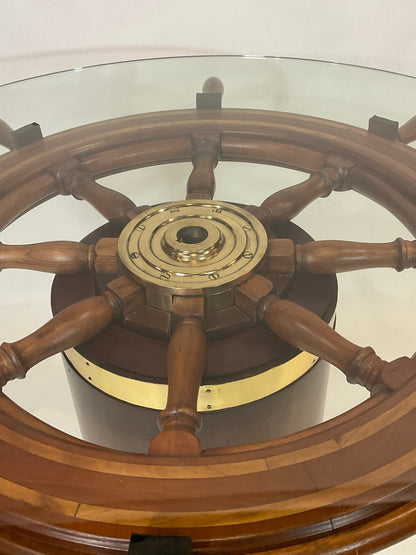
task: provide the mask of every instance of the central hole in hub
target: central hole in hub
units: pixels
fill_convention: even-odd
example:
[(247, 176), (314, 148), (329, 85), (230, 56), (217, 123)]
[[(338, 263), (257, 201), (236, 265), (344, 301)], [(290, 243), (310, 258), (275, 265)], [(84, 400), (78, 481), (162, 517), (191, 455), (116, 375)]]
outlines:
[(199, 243), (205, 240), (208, 236), (208, 232), (205, 228), (198, 226), (187, 226), (180, 229), (177, 233), (177, 241), (181, 243), (194, 244)]

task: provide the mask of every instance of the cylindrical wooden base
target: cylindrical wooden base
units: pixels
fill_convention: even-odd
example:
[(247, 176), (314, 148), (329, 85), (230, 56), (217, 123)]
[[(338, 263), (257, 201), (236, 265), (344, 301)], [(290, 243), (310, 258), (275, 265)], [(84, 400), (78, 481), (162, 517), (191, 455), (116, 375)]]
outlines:
[[(285, 388), (260, 400), (233, 408), (203, 413), (203, 424), (199, 436), (202, 449), (265, 440), (291, 433), (322, 421), (328, 377), (329, 364), (320, 360), (302, 377)], [(108, 395), (96, 388), (84, 379), (64, 355), (66, 371), (83, 437), (87, 441), (108, 447), (133, 452), (146, 452), (150, 439), (158, 433), (157, 422), (158, 411), (130, 404)]]

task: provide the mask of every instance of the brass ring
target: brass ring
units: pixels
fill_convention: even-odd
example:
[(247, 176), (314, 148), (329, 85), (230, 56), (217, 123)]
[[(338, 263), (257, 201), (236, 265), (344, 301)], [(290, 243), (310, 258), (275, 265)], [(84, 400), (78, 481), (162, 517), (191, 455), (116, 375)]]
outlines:
[[(200, 387), (198, 399), (198, 412), (211, 412), (243, 405), (259, 400), (286, 387), (301, 377), (317, 363), (318, 357), (303, 351), (288, 361), (256, 375), (238, 380), (217, 384), (205, 384)], [(168, 386), (164, 384), (142, 381), (112, 373), (89, 360), (79, 353), (75, 348), (64, 351), (67, 359), (79, 374), (89, 383), (103, 392), (122, 401), (139, 406), (157, 410), (162, 410), (166, 405)], [(335, 314), (329, 325), (333, 326), (335, 319)]]

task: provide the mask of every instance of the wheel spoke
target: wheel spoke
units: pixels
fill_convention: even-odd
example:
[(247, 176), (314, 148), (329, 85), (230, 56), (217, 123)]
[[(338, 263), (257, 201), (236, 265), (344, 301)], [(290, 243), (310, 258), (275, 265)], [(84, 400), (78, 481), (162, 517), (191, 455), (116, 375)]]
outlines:
[(296, 185), (281, 190), (271, 195), (259, 206), (247, 206), (246, 209), (255, 215), (262, 223), (267, 223), (270, 219), (275, 218), (282, 220), (290, 220), (299, 213), (313, 201), (320, 197), (328, 196), (332, 190), (330, 182), (323, 173), (314, 173), (306, 180)]
[(315, 199), (329, 195), (332, 190), (329, 182), (325, 175), (318, 173), (314, 173), (305, 181), (291, 187), (286, 188), (271, 195), (262, 203), (261, 208), (270, 213), (271, 218), (277, 218), (286, 220), (290, 220), (299, 213)]
[(327, 165), (321, 171), (312, 173), (308, 179), (298, 184), (279, 191), (271, 195), (259, 206), (247, 206), (246, 208), (265, 224), (271, 219), (274, 218), (286, 221), (290, 220), (298, 214), (312, 202), (320, 197), (326, 197), (333, 191), (344, 191), (350, 189), (349, 180), (350, 173), (354, 166), (352, 162), (337, 156), (332, 155), (327, 158)]
[(13, 130), (5, 121), (0, 119), (0, 145), (4, 146), (10, 150), (11, 150), (15, 147), (13, 136)]
[(15, 268), (25, 269), (60, 274), (67, 274), (76, 273), (86, 269), (93, 269), (95, 254), (93, 245), (89, 246), (80, 243), (68, 241), (57, 241), (23, 245), (10, 245), (0, 244), (0, 269)]
[(127, 197), (119, 192), (100, 185), (89, 176), (80, 172), (76, 172), (75, 179), (71, 191), (72, 195), (76, 198), (84, 200), (88, 202), (101, 214), (107, 219), (111, 221), (118, 220), (123, 222), (128, 221), (138, 213), (136, 205)]
[(120, 221), (124, 223), (128, 222), (139, 213), (148, 207), (146, 206), (138, 207), (127, 197), (121, 193), (98, 184), (90, 175), (79, 170), (76, 161), (71, 160), (64, 164), (51, 170), (57, 181), (60, 193), (64, 195), (71, 195), (80, 200), (85, 200), (91, 204), (95, 209), (107, 219), (111, 221)]
[(166, 407), (159, 415), (159, 426), (162, 431), (152, 439), (149, 446), (149, 455), (197, 455), (201, 452), (198, 438), (194, 435), (200, 426), (201, 418), (197, 411), (198, 394), (206, 362), (206, 341), (200, 318), (184, 317), (177, 325), (170, 340), (167, 365), (168, 373), (168, 395)]
[(27, 124), (15, 130), (10, 127), (5, 121), (0, 119), (0, 145), (4, 146), (10, 150), (21, 148), (37, 141), (43, 138), (40, 126), (35, 122)]
[(215, 192), (215, 180), (214, 169), (218, 163), (219, 151), (219, 136), (213, 136), (211, 137), (193, 137), (192, 142), (193, 153), (192, 162), (194, 166), (187, 183), (187, 199), (212, 199)]
[(109, 238), (103, 238), (94, 245), (86, 245), (77, 242), (65, 241), (48, 242), (23, 245), (7, 245), (0, 243), (0, 270), (8, 268), (15, 268), (33, 270), (58, 274), (70, 274), (89, 269), (99, 272), (118, 273), (117, 239)]
[(330, 240), (311, 242), (301, 245), (295, 245), (290, 239), (273, 239), (269, 240), (268, 259), (268, 271), (281, 274), (299, 272), (324, 274), (351, 271), (372, 268), (393, 268), (398, 271), (416, 267), (416, 241), (408, 241), (399, 238), (389, 243), (366, 243)]
[(15, 378), (24, 378), (28, 370), (37, 363), (57, 353), (82, 343), (92, 338), (106, 327), (115, 319), (120, 316), (120, 303), (114, 294), (108, 292), (104, 295), (82, 300), (65, 309), (36, 331), (22, 339), (13, 343), (3, 343), (0, 348), (0, 386)]
[(392, 390), (398, 388), (416, 372), (416, 362), (406, 357), (388, 363), (379, 358), (371, 347), (360, 347), (349, 341), (343, 337), (313, 313), (292, 302), (272, 296), (263, 305), (260, 315), (269, 328), (283, 339), (298, 348), (311, 353), (338, 367), (347, 377), (349, 381), (362, 385), (374, 393), (383, 387)]
[(398, 129), (398, 133), (400, 141), (406, 144), (408, 144), (416, 140), (416, 115), (415, 115)]

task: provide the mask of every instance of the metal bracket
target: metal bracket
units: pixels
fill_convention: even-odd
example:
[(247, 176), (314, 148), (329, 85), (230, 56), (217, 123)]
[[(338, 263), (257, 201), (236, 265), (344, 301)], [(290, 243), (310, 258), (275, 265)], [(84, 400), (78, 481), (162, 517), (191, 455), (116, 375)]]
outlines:
[(43, 138), (41, 128), (39, 124), (35, 122), (33, 122), (22, 127), (16, 130), (14, 130), (13, 135), (15, 144), (15, 148), (23, 147), (33, 143)]
[(0, 144), (11, 150), (17, 149), (33, 143), (43, 138), (42, 132), (39, 124), (35, 122), (26, 125), (18, 129), (14, 130), (4, 121), (0, 119)]
[(204, 110), (207, 109), (222, 109), (222, 96), (224, 91), (224, 87), (222, 82), (219, 78), (215, 77), (209, 77), (204, 83), (202, 89), (202, 93), (196, 93), (196, 108)]
[(150, 535), (132, 534), (128, 551), (128, 555), (191, 555), (192, 551), (192, 541), (190, 537), (182, 536), (158, 536)]
[(368, 131), (373, 134), (389, 140), (395, 140), (399, 138), (398, 132), (399, 124), (397, 121), (392, 120), (375, 115), (369, 119)]
[(222, 105), (222, 94), (218, 92), (219, 93), (208, 93), (202, 92), (204, 93), (196, 93), (196, 109), (221, 109)]

